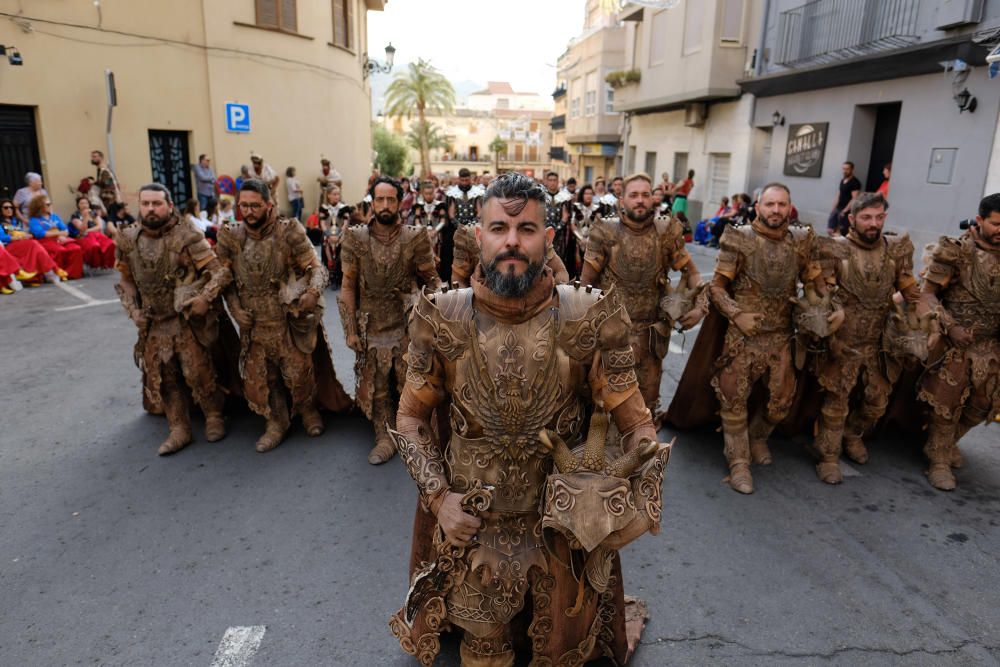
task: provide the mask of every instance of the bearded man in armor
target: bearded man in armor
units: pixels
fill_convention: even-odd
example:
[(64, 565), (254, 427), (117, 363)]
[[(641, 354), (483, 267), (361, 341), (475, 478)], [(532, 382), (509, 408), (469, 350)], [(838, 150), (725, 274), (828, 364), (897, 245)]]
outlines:
[[(827, 295), (820, 266), (814, 259), (815, 237), (810, 227), (789, 226), (790, 192), (784, 184), (772, 183), (764, 188), (757, 206), (757, 217), (750, 225), (727, 227), (722, 237), (714, 275), (709, 287), (711, 302), (729, 323), (721, 356), (711, 383), (719, 400), (724, 439), (724, 452), (730, 469), (729, 484), (736, 491), (749, 494), (754, 490), (749, 463), (765, 465), (773, 462), (767, 441), (775, 426), (787, 416), (796, 393), (796, 368), (793, 355), (792, 338), (794, 334), (793, 301), (798, 294), (798, 281), (820, 295)], [(765, 383), (767, 391), (767, 401), (749, 419), (748, 400), (757, 382)], [(843, 310), (836, 310), (828, 315), (828, 329), (833, 332), (843, 321)]]
[(228, 307), (241, 329), (241, 364), (244, 394), (251, 408), (266, 419), (266, 430), (256, 443), (257, 452), (269, 452), (282, 442), (290, 426), (291, 415), (298, 414), (308, 435), (314, 438), (323, 432), (324, 424), (319, 412), (318, 375), (324, 382), (323, 406), (335, 410), (347, 410), (351, 402), (335, 377), (325, 332), (322, 327), (323, 295), (328, 277), (301, 224), (280, 216), (273, 204), (269, 187), (263, 181), (251, 179), (243, 182), (238, 195), (242, 221), (230, 223), (219, 230), (217, 248), (220, 261), (233, 274), (233, 281), (224, 293)]
[(441, 248), (440, 252), (441, 276), (447, 282), (456, 280), (461, 277), (453, 275), (455, 261), (460, 263), (460, 271), (467, 266), (468, 259), (465, 255), (456, 257), (466, 249), (476, 243), (472, 227), (478, 219), (481, 198), (485, 191), (482, 185), (472, 183), (471, 171), (463, 167), (458, 173), (457, 183), (449, 187), (445, 192), (445, 200), (447, 204), (448, 223), (439, 233)]
[[(617, 284), (632, 323), (631, 341), (635, 356), (639, 387), (647, 407), (656, 417), (659, 403), (662, 362), (668, 350), (673, 320), (666, 311), (664, 301), (670, 294), (686, 295), (685, 306), (677, 322), (684, 330), (694, 326), (708, 312), (707, 298), (695, 305), (695, 292), (700, 283), (700, 274), (685, 247), (682, 227), (678, 221), (667, 218), (656, 218), (650, 176), (640, 173), (629, 177), (625, 182), (621, 204), (622, 218), (605, 218), (594, 223), (590, 231), (581, 282), (605, 289)], [(680, 279), (676, 289), (671, 289), (670, 270), (680, 271)]]
[[(476, 231), (482, 255), (470, 288), (422, 293), (410, 324), (409, 367), (393, 438), (421, 496), (413, 535), (412, 584), (405, 606), (389, 622), (403, 649), (430, 666), (440, 649), (439, 633), (451, 629), (462, 633), (461, 660), (464, 667), (513, 665), (516, 628), (526, 628), (535, 664), (579, 664), (605, 656), (622, 665), (630, 654), (618, 549), (648, 531), (657, 532), (661, 511), (660, 484), (670, 446), (659, 444), (636, 381), (628, 315), (615, 293), (556, 283), (543, 258), (555, 232), (544, 224), (545, 191), (536, 181), (515, 172), (494, 179), (485, 195), (481, 225)], [(623, 455), (611, 462), (604, 456), (609, 414), (622, 436)], [(440, 441), (431, 421), (435, 409), (450, 401), (449, 442)], [(582, 441), (589, 419), (589, 436), (581, 454), (569, 450)]]
[[(819, 478), (830, 485), (842, 482), (839, 460), (842, 449), (853, 462), (865, 464), (869, 457), (862, 438), (885, 412), (900, 366), (883, 355), (883, 333), (893, 305), (893, 294), (898, 291), (913, 309), (920, 300), (920, 291), (913, 273), (913, 245), (908, 236), (882, 235), (888, 204), (881, 194), (862, 193), (855, 199), (849, 215), (850, 229), (846, 237), (817, 238), (817, 256), (826, 276), (827, 283), (837, 288), (834, 299), (845, 312), (844, 324), (829, 339), (828, 349), (815, 359), (815, 375), (824, 392), (814, 443), (820, 460), (816, 467)], [(850, 398), (859, 382), (863, 392), (859, 406), (850, 407)]]
[(223, 416), (224, 393), (218, 381), (211, 348), (217, 346), (221, 326), (231, 326), (218, 297), (231, 280), (231, 274), (220, 262), (200, 231), (176, 213), (169, 190), (160, 183), (141, 186), (139, 193), (140, 222), (123, 228), (117, 239), (116, 260), (121, 279), (116, 289), (127, 313), (140, 331), (134, 357), (143, 374), (144, 403), (149, 411), (165, 413), (170, 433), (157, 450), (161, 456), (177, 452), (192, 441), (188, 396), (188, 391), (205, 415), (205, 437), (210, 443), (222, 439), (226, 434)]
[(569, 209), (574, 196), (565, 189), (560, 189), (558, 173), (549, 171), (545, 176), (546, 199), (545, 208), (545, 226), (555, 229), (552, 246), (556, 254), (560, 257), (564, 266), (573, 268), (575, 277), (575, 263), (572, 258), (576, 253), (576, 239), (570, 231), (570, 220)]
[(393, 390), (401, 391), (406, 375), (406, 367), (403, 357), (407, 344), (407, 322), (419, 283), (435, 289), (440, 285), (428, 236), (423, 228), (403, 225), (399, 212), (403, 190), (395, 180), (379, 176), (374, 182), (369, 193), (372, 201), (373, 219), (369, 224), (350, 227), (345, 233), (341, 254), (343, 282), (339, 300), (340, 313), (348, 347), (355, 351), (356, 401), (373, 424), (376, 439), (367, 461), (376, 465), (389, 460), (395, 453), (395, 447), (387, 431), (387, 426), (394, 426), (398, 396)]
[(923, 292), (929, 306), (937, 314), (943, 341), (942, 357), (924, 374), (918, 397), (930, 407), (928, 434), (924, 452), (929, 461), (928, 479), (931, 485), (940, 490), (954, 490), (956, 482), (952, 469), (964, 465), (957, 443), (973, 426), (993, 421), (1000, 412), (1000, 192), (986, 197), (980, 202), (975, 224), (959, 238), (942, 237), (934, 248), (924, 275)]

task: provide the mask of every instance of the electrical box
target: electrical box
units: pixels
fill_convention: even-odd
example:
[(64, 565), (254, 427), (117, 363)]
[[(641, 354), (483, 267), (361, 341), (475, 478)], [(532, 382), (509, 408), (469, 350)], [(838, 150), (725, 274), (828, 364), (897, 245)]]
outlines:
[(979, 23), (982, 19), (984, 0), (939, 0), (937, 4), (936, 30), (945, 30), (965, 25)]
[(933, 148), (931, 152), (927, 183), (934, 184), (950, 185), (952, 181), (954, 166), (957, 159), (958, 148)]

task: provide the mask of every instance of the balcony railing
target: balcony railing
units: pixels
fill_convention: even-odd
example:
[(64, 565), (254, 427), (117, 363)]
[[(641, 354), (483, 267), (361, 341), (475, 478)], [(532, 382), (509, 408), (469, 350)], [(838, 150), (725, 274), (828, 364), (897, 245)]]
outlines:
[(779, 13), (774, 63), (787, 66), (821, 64), (906, 47), (918, 41), (917, 18), (920, 0), (814, 0), (801, 6)]
[(551, 147), (548, 154), (551, 159), (557, 161), (565, 161), (566, 157), (565, 148), (560, 146), (561, 147)]
[(550, 120), (550, 126), (552, 130), (558, 130), (565, 129), (566, 123), (566, 118), (565, 114), (559, 114), (561, 115), (553, 116)]

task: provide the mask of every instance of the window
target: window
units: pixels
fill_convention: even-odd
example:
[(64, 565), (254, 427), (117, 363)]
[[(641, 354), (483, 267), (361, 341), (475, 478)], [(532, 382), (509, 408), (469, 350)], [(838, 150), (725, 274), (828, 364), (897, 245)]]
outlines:
[(594, 170), (593, 166), (586, 166), (584, 169), (584, 182), (588, 184), (592, 183), (594, 179)]
[(355, 49), (353, 26), (353, 8), (354, 0), (333, 0), (333, 39), (332, 44), (338, 46), (348, 49)]
[(539, 128), (539, 125), (537, 121), (533, 121), (529, 123), (529, 131), (533, 133), (537, 132)]
[(524, 159), (524, 145), (520, 143), (515, 144), (514, 157), (515, 162), (522, 162)]
[(604, 113), (609, 114), (614, 113), (614, 90), (610, 86), (606, 86), (605, 93), (605, 108)]
[(742, 43), (744, 5), (744, 0), (722, 0), (721, 5), (721, 30), (720, 41), (725, 44), (729, 44), (738, 45)]
[(704, 12), (705, 3), (701, 2), (689, 2), (685, 4), (685, 17), (683, 47), (683, 55), (689, 55), (701, 50)]
[(576, 118), (580, 116), (580, 97), (575, 97), (571, 99), (570, 116), (572, 118)]
[(673, 174), (674, 176), (674, 182), (680, 181), (686, 178), (688, 169), (688, 152), (678, 152), (674, 154)]
[(585, 78), (584, 116), (590, 116), (595, 115), (597, 111), (597, 75), (596, 71), (588, 72)]
[(657, 153), (646, 151), (645, 156), (644, 169), (645, 173), (655, 178), (656, 170), (656, 163)]
[(478, 146), (469, 146), (469, 159), (472, 161), (478, 161), (479, 157)]
[(708, 197), (707, 201), (713, 205), (729, 192), (730, 162), (730, 154), (720, 153), (711, 153), (709, 156), (709, 168)]
[(528, 162), (538, 162), (538, 147), (535, 145), (530, 145), (528, 148)]
[(510, 102), (509, 98), (498, 98), (496, 104), (496, 109), (510, 109)]
[[(670, 14), (670, 10), (662, 10), (654, 14), (650, 26), (649, 53), (649, 67), (661, 65), (667, 60), (667, 50), (672, 41), (667, 36), (667, 24)], [(686, 12), (690, 13), (692, 4), (699, 5), (702, 3), (694, 2), (696, 3), (685, 3)]]
[(296, 0), (255, 0), (256, 10), (256, 22), (257, 26), (293, 32), (297, 32), (296, 7)]

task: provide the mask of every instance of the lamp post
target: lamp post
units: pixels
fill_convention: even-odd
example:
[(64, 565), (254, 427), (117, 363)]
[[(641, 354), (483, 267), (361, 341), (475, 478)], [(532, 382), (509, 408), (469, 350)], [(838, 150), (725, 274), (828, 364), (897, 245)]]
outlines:
[(393, 67), (394, 57), (396, 50), (390, 43), (385, 47), (385, 64), (381, 63), (376, 60), (369, 59), (367, 52), (363, 54), (362, 70), (363, 74), (363, 79), (367, 79), (371, 75), (375, 73), (389, 73)]

